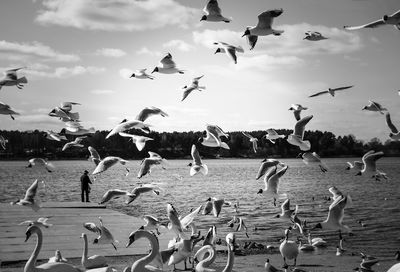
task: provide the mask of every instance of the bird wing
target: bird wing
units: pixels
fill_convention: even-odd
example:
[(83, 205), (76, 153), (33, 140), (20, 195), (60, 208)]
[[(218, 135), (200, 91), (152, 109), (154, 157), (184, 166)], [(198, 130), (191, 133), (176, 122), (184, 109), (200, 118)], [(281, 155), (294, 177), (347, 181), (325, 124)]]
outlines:
[(197, 84), (198, 84), (198, 81), (203, 77), (205, 76), (204, 75), (197, 77), (193, 78), (192, 83)]
[(195, 144), (193, 144), (191, 150), (191, 155), (193, 159), (195, 165), (200, 165), (202, 164), (200, 155), (199, 154), (199, 153)]
[(269, 170), (266, 174), (264, 178), (264, 183), (267, 184), (267, 182), (272, 176), (276, 174), (277, 170), (277, 166), (275, 166), (270, 169)]
[(364, 164), (375, 164), (376, 161), (384, 156), (384, 154), (381, 150), (380, 152), (373, 153), (366, 156), (365, 159), (363, 156), (363, 160)]
[(103, 196), (100, 202), (100, 204), (103, 204), (116, 197), (118, 197), (122, 195), (126, 195), (130, 193), (129, 192), (125, 190), (115, 189), (110, 189), (112, 190), (108, 190)]
[(234, 61), (236, 63), (237, 63), (236, 48), (234, 47), (227, 47), (226, 50), (226, 54), (231, 57)]
[(101, 159), (101, 158), (96, 149), (90, 146), (89, 145), (88, 150), (93, 160), (97, 160), (100, 161)]
[(290, 209), (290, 199), (286, 199), (282, 204), (281, 207), (282, 213), (285, 213), (285, 211), (289, 211)]
[(334, 185), (333, 187), (331, 187), (328, 189), (329, 191), (332, 195), (334, 200), (335, 200), (339, 197), (343, 195)]
[(349, 86), (341, 87), (340, 87), (332, 89), (334, 91), (338, 91), (348, 89), (354, 87), (354, 85)]
[(400, 19), (400, 10), (397, 11), (390, 16), (391, 17), (398, 20)]
[(273, 161), (264, 161), (266, 162), (262, 162), (260, 166), (259, 170), (256, 176), (256, 180), (257, 180), (261, 177), (268, 171), (270, 167), (276, 166), (277, 163)]
[(382, 25), (385, 25), (385, 21), (384, 23), (383, 19), (380, 19), (363, 25), (357, 26), (344, 26), (345, 29), (350, 30), (356, 30), (364, 28), (374, 28), (378, 27)]
[(242, 130), (242, 134), (250, 139), (255, 138), (249, 134), (250, 133), (244, 132)]
[(37, 222), (39, 222), (43, 224), (45, 224), (48, 220), (50, 218), (54, 216), (48, 216), (46, 217), (41, 217), (37, 219)]
[(81, 137), (77, 137), (74, 141), (74, 143), (79, 144), (88, 136), (79, 136)]
[(252, 50), (255, 46), (258, 40), (258, 36), (254, 35), (246, 35), (246, 38), (248, 43), (250, 47), (250, 50)]
[(221, 15), (221, 10), (218, 4), (217, 0), (209, 0), (207, 4), (203, 10), (207, 15)]
[(177, 67), (176, 66), (175, 62), (172, 60), (172, 56), (169, 52), (160, 62), (160, 65), (164, 68), (168, 69), (173, 68)]
[(183, 228), (187, 228), (193, 221), (202, 208), (202, 205), (200, 205), (200, 206), (187, 215), (181, 219), (180, 220), (181, 224)]
[(7, 70), (3, 73), (5, 73), (5, 79), (8, 80), (15, 80), (13, 81), (17, 80), (17, 71), (26, 67), (21, 67), (19, 68), (11, 69)]
[(252, 140), (253, 149), (256, 154), (257, 152), (258, 146), (257, 141), (258, 140), (254, 140), (253, 142)]
[(298, 121), (297, 122), (294, 129), (294, 133), (293, 134), (303, 139), (304, 134), (305, 130), (305, 127), (308, 123), (313, 117), (313, 115), (309, 115), (311, 116), (307, 116)]
[(344, 209), (346, 205), (348, 197), (342, 195), (339, 197), (330, 205), (327, 220), (326, 219), (327, 222), (332, 221), (336, 221), (340, 224), (343, 220), (344, 214)]
[(391, 120), (390, 114), (388, 111), (386, 114), (386, 123), (390, 129), (392, 133), (397, 134), (398, 132), (398, 130), (394, 125)]
[(282, 10), (268, 10), (258, 15), (258, 20), (257, 27), (260, 28), (271, 28), (271, 26), (273, 22), (273, 18), (278, 16), (284, 11)]
[(183, 93), (183, 95), (181, 101), (185, 100), (190, 93), (194, 90), (194, 88), (190, 88), (190, 87), (186, 89)]
[(24, 200), (31, 202), (34, 202), (34, 199), (37, 191), (38, 185), (38, 181), (37, 178), (27, 190), (25, 195)]
[(100, 228), (96, 226), (96, 224), (89, 222), (88, 223), (84, 223), (83, 226), (85, 228), (90, 231), (94, 233), (96, 233), (100, 235), (101, 234), (101, 230)]
[(316, 93), (309, 96), (310, 97), (315, 97), (323, 94), (327, 94), (329, 92), (327, 91), (322, 91), (317, 93)]

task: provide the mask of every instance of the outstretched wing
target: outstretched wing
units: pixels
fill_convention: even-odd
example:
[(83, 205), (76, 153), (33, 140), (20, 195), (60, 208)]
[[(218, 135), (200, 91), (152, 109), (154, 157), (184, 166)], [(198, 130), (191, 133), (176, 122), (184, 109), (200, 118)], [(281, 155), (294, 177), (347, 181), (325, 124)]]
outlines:
[(323, 92), (319, 92), (309, 96), (310, 97), (314, 97), (324, 94), (328, 93), (328, 91), (321, 91)]
[(171, 68), (175, 68), (176, 66), (175, 62), (172, 60), (172, 56), (169, 52), (160, 62), (160, 64), (161, 64), (163, 68), (169, 69)]
[(276, 9), (277, 10), (268, 10), (258, 15), (258, 20), (257, 27), (260, 28), (271, 28), (271, 26), (273, 22), (273, 18), (277, 17), (282, 14), (283, 10), (281, 8), (280, 10)]
[(101, 233), (101, 229), (94, 224), (95, 223), (87, 222), (89, 223), (85, 223), (84, 222), (83, 227), (90, 231), (94, 233), (96, 233), (100, 235)]
[(340, 87), (332, 89), (335, 91), (338, 91), (348, 89), (354, 87), (354, 85), (352, 85), (350, 86)]
[(303, 136), (305, 131), (305, 127), (308, 123), (313, 117), (313, 115), (309, 115), (311, 116), (307, 116), (296, 122), (294, 132), (293, 134), (303, 139)]
[(37, 191), (38, 185), (38, 181), (37, 178), (27, 190), (25, 195), (24, 200), (31, 202), (34, 202), (34, 199)]
[(203, 10), (207, 15), (221, 15), (221, 10), (218, 4), (217, 0), (209, 0), (207, 4)]
[(364, 28), (375, 28), (386, 24), (385, 23), (382, 19), (380, 19), (363, 25), (357, 26), (344, 26), (345, 29), (350, 30), (356, 30)]

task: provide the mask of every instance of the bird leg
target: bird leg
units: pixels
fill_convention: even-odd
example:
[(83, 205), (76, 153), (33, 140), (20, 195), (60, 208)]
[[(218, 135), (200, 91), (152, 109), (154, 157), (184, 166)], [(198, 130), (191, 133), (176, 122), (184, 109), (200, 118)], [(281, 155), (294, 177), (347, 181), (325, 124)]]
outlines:
[(10, 114), (11, 119), (14, 120), (16, 119)]

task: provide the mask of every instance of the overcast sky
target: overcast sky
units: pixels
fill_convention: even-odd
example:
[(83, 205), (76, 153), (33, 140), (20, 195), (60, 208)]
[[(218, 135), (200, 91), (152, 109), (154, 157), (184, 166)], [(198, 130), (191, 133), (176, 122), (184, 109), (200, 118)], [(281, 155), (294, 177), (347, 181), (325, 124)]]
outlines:
[[(400, 0), (219, 0), (223, 15), (233, 18), (231, 23), (200, 22), (206, 0), (44, 0), (28, 1), (2, 0), (0, 12), (0, 70), (22, 66), (29, 67), (20, 73), (30, 80), (22, 91), (13, 86), (0, 89), (0, 99), (22, 114), (13, 121), (6, 115), (0, 115), (0, 129), (13, 130), (49, 129), (60, 130), (64, 124), (46, 114), (63, 100), (82, 103), (72, 111), (79, 111), (83, 126), (109, 130), (125, 117), (132, 118), (145, 106), (158, 106), (171, 116), (165, 118), (157, 116), (148, 120), (155, 131), (175, 131), (204, 130), (206, 123), (217, 124), (227, 131), (248, 130), (264, 130), (270, 128), (292, 128), (296, 120), (288, 109), (293, 102), (310, 108), (302, 113), (315, 115), (307, 128), (313, 130), (331, 131), (337, 135), (354, 134), (357, 138), (368, 140), (374, 137), (386, 140), (389, 132), (382, 114), (360, 110), (371, 99), (390, 109), (394, 123), (400, 126), (400, 98), (397, 92), (400, 88), (399, 62), (400, 32), (391, 26), (353, 31), (344, 30), (342, 26), (364, 24), (400, 10)], [(246, 27), (256, 25), (258, 13), (275, 8), (283, 8), (284, 13), (274, 20), (274, 28), (285, 32), (280, 36), (261, 36), (255, 49), (250, 51), (245, 39), (241, 37)], [(147, 68), (150, 73), (167, 52), (171, 53), (176, 63), (186, 74), (155, 74), (155, 81), (126, 78), (133, 70)], [(214, 41), (222, 41), (243, 47), (246, 51), (238, 56), (238, 64), (234, 64), (225, 54), (214, 55)], [(208, 88), (201, 92), (194, 92), (181, 103), (182, 87), (190, 83), (192, 77), (204, 75), (199, 84)], [(308, 99), (309, 94), (327, 89), (347, 85), (356, 86), (332, 97), (327, 95)], [(317, 42), (302, 40), (307, 30), (318, 31), (330, 39)]]

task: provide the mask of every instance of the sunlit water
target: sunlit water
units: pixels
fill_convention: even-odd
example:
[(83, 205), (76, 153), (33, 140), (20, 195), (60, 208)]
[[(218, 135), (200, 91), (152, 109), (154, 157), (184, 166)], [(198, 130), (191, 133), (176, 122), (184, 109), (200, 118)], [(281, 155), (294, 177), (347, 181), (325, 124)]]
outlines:
[[(135, 216), (150, 214), (166, 220), (166, 203), (172, 203), (182, 216), (202, 204), (210, 197), (225, 198), (226, 201), (240, 201), (239, 216), (243, 217), (248, 228), (249, 239), (270, 244), (278, 244), (277, 240), (283, 236), (284, 229), (290, 225), (288, 221), (272, 218), (281, 211), (279, 206), (282, 200), (278, 200), (278, 207), (274, 207), (272, 200), (263, 195), (257, 195), (257, 190), (264, 187), (262, 179), (256, 181), (255, 177), (261, 160), (239, 159), (204, 160), (210, 169), (207, 176), (197, 175), (190, 178), (186, 160), (172, 160), (168, 162), (167, 169), (163, 170), (158, 166), (154, 168), (151, 174), (139, 180), (135, 178), (140, 166), (140, 161), (130, 161), (128, 165), (132, 173), (125, 178), (125, 168), (120, 164), (99, 175), (92, 186), (91, 201), (98, 202), (107, 190), (115, 188), (130, 190), (140, 182), (144, 183), (157, 182), (165, 191), (158, 196), (151, 194), (145, 194), (129, 205), (125, 205), (123, 198), (110, 201), (107, 207)], [(344, 221), (353, 231), (356, 236), (345, 235), (345, 247), (352, 252), (362, 251), (380, 256), (392, 257), (395, 251), (400, 249), (400, 188), (399, 183), (400, 171), (398, 158), (383, 158), (378, 163), (378, 168), (389, 175), (389, 180), (376, 181), (367, 177), (360, 177), (351, 172), (345, 170), (347, 159), (325, 159), (330, 171), (323, 173), (317, 167), (306, 166), (300, 159), (287, 159), (283, 160), (290, 168), (280, 181), (280, 193), (286, 193), (291, 200), (292, 205), (299, 204), (299, 218), (308, 220), (310, 226), (325, 219), (330, 203), (323, 198), (329, 196), (328, 188), (334, 185), (344, 193), (349, 193), (354, 201), (352, 207), (346, 208)], [(17, 161), (0, 161), (0, 202), (8, 202), (24, 196), (25, 191), (36, 178), (47, 181), (47, 189), (40, 188), (39, 195), (42, 201), (80, 201), (80, 174), (86, 169), (92, 171), (95, 166), (89, 161), (54, 161), (57, 171), (48, 174), (43, 168), (25, 168), (27, 162)], [(216, 223), (219, 237), (223, 238), (227, 232), (234, 231), (225, 224), (234, 216), (234, 209), (225, 206), (219, 217), (201, 215), (197, 219), (197, 225), (204, 231)], [(337, 250), (338, 233), (315, 231), (312, 236), (324, 237), (329, 243), (329, 247), (314, 254), (324, 253)], [(242, 240), (247, 239), (244, 232), (238, 232), (237, 237)], [(361, 219), (366, 226), (362, 227), (357, 221)]]

